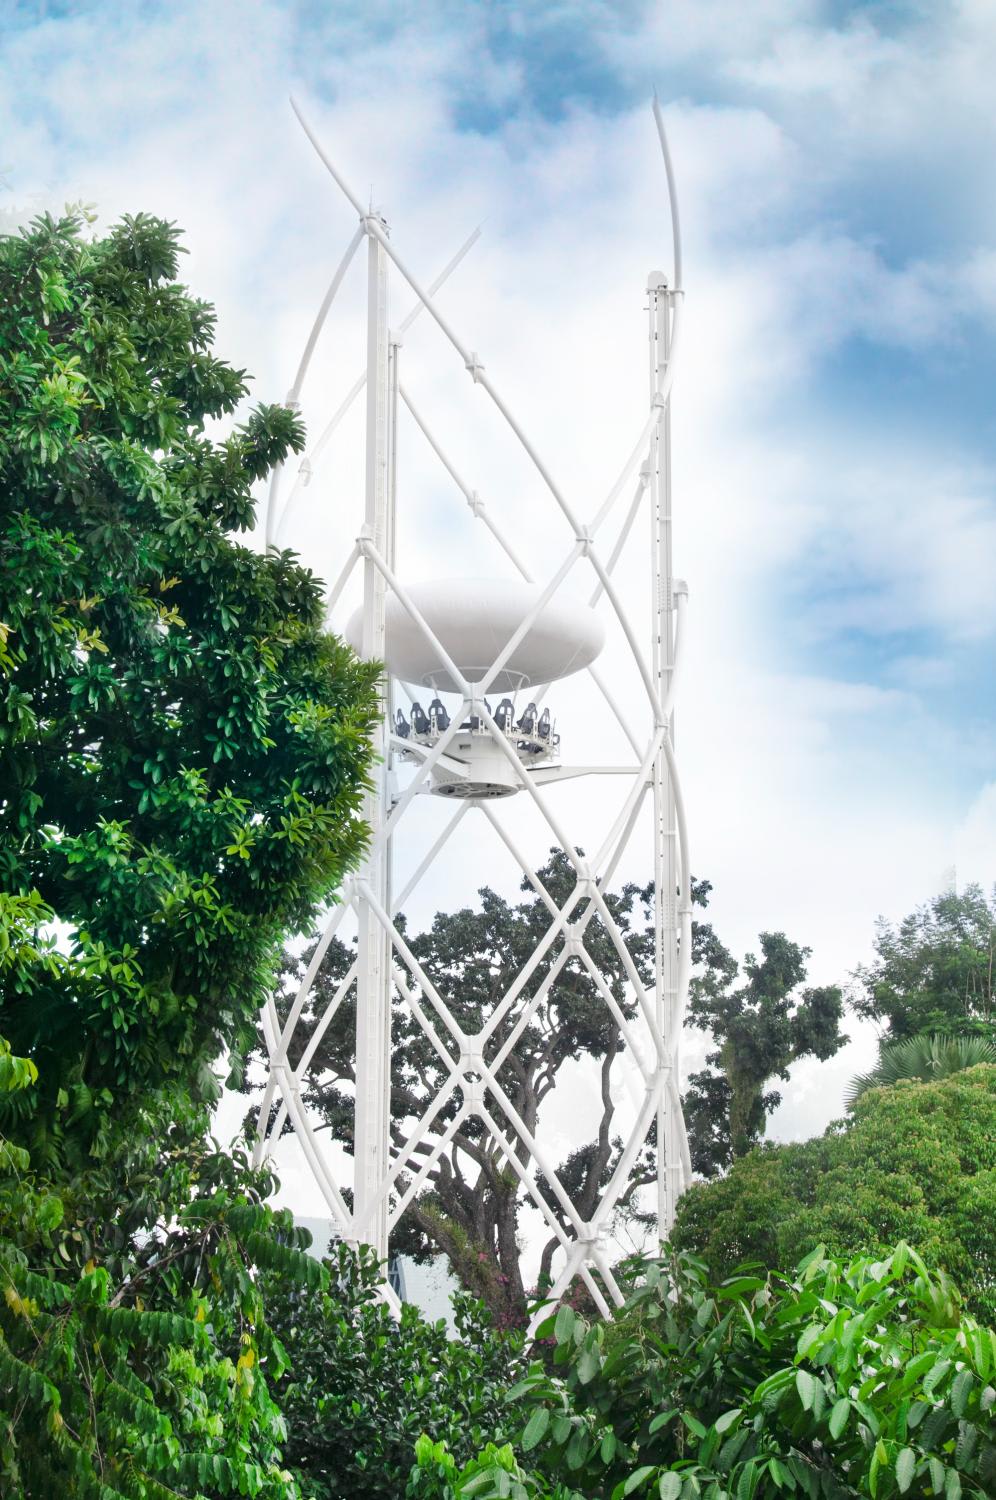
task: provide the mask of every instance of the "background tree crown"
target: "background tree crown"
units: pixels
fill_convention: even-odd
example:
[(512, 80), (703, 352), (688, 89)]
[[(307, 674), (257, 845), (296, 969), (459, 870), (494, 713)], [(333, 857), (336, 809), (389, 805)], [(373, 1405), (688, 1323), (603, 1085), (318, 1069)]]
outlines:
[(897, 924), (880, 918), (876, 926), (874, 961), (855, 970), (848, 996), (859, 1016), (886, 1023), (889, 1039), (900, 1040), (925, 1032), (957, 1034), (973, 1031), (992, 1036), (996, 1027), (996, 889), (987, 896), (980, 885), (970, 883), (962, 892), (948, 891), (923, 904)]

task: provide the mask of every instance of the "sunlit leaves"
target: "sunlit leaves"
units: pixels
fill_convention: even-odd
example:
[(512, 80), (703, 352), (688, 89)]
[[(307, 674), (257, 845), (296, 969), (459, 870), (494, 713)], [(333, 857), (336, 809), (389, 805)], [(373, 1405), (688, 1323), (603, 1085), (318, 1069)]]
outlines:
[(322, 630), (321, 586), (289, 553), (263, 557), (228, 535), (253, 523), (253, 485), (304, 440), (299, 417), (283, 407), (261, 406), (218, 442), (204, 436), (205, 420), (233, 414), (247, 381), (210, 351), (214, 312), (175, 281), (181, 249), (177, 227), (145, 214), (129, 216), (102, 238), (87, 238), (81, 210), (41, 219), (16, 238), (0, 239), (0, 689), (0, 874), (5, 891), (43, 891), (52, 922), (67, 934), (60, 963), (20, 969), (5, 1022), (14, 1049), (41, 1064), (41, 1082), (21, 1116), (37, 1115), (36, 1135), (52, 1151), (51, 1105), (60, 1090), (84, 1081), (95, 1105), (77, 1117), (75, 1136), (84, 1155), (100, 1129), (101, 1106), (181, 1076), (225, 1042), (242, 1052), (285, 933), (301, 929), (361, 852), (365, 834), (359, 815), (376, 704), (373, 672)]
[[(781, 1494), (803, 1500), (854, 1497), (890, 1500), (909, 1494), (988, 1496), (996, 1479), (996, 1421), (981, 1382), (992, 1363), (996, 1336), (962, 1313), (952, 1285), (911, 1247), (901, 1243), (892, 1254), (845, 1263), (828, 1258), (820, 1246), (790, 1276), (738, 1277), (718, 1287), (708, 1285), (703, 1266), (686, 1257), (634, 1268), (635, 1286), (627, 1306), (611, 1324), (588, 1327), (576, 1315), (561, 1329), (564, 1358), (553, 1377), (535, 1368), (509, 1395), (522, 1412), (522, 1450), (543, 1495), (560, 1495), (557, 1484), (582, 1495), (660, 1494), (671, 1500), (745, 1500)], [(614, 1357), (591, 1372), (590, 1355), (605, 1345)], [(735, 1315), (748, 1302), (750, 1318)]]
[(315, 1296), (326, 1278), (302, 1252), (291, 1222), (259, 1205), (269, 1179), (204, 1140), (217, 1087), (211, 1064), (226, 1045), (237, 1068), (286, 936), (304, 927), (364, 847), (360, 812), (376, 705), (375, 672), (322, 630), (321, 585), (288, 553), (265, 557), (231, 539), (254, 523), (254, 484), (304, 440), (299, 419), (283, 407), (260, 407), (219, 441), (204, 436), (208, 419), (233, 418), (247, 379), (211, 352), (214, 312), (176, 281), (181, 248), (177, 226), (139, 213), (100, 237), (88, 233), (89, 214), (71, 209), (0, 241), (0, 968), (8, 1046), (0, 1045), (0, 1412), (0, 1489), (6, 1495), (111, 1495), (143, 1500), (177, 1492), (291, 1497), (297, 1490), (278, 1462), (283, 1425), (268, 1390), (286, 1359), (266, 1328), (260, 1291), (262, 1270)]

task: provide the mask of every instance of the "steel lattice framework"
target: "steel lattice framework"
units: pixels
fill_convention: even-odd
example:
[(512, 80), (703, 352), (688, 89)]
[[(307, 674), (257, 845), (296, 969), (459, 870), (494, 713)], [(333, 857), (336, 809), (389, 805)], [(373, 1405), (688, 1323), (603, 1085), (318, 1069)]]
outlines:
[[(320, 307), (287, 402), (295, 407), (321, 330), (352, 259), (365, 241), (367, 258), (367, 366), (303, 463), (294, 490), (281, 505), (279, 471), (270, 487), (266, 543), (275, 546), (288, 507), (356, 398), (366, 389), (365, 520), (327, 598), (333, 624), (347, 583), (358, 571), (362, 576), (362, 656), (384, 659), (387, 602), (393, 597), (463, 700), (443, 731), (422, 746), (395, 733), (394, 694), (404, 686), (389, 681), (375, 747), (380, 759), (363, 811), (372, 836), (364, 867), (344, 885), (283, 1024), (272, 999), (262, 1017), (270, 1061), (255, 1147), (259, 1161), (290, 1122), (341, 1237), (387, 1256), (389, 1235), (466, 1119), (476, 1115), (562, 1246), (553, 1298), (580, 1275), (602, 1312), (622, 1299), (609, 1262), (606, 1231), (655, 1120), (658, 1139), (656, 1209), (659, 1232), (665, 1234), (691, 1170), (676, 1076), (690, 965), (691, 891), (685, 818), (673, 747), (673, 712), (688, 589), (672, 575), (670, 404), (683, 301), (680, 229), (673, 171), (660, 105), (654, 100), (654, 116), (663, 157), (673, 236), (673, 276), (654, 273), (648, 281), (649, 389), (642, 429), (610, 493), (586, 521), (562, 491), (474, 353), (466, 348), (437, 305), (436, 293), (476, 240), (476, 232), (430, 286), (424, 287), (405, 263), (379, 214), (366, 210), (330, 160), (296, 104), (295, 111), (315, 150), (360, 220)], [(593, 1215), (583, 1220), (561, 1183), (540, 1126), (532, 1133), (510, 1098), (502, 1068), (563, 968), (573, 958), (589, 975), (619, 1029), (635, 1090), (634, 1120)], [(534, 603), (481, 679), (468, 682), (406, 588), (395, 546), (398, 408), (404, 407), (517, 574), (538, 589)], [(396, 914), (432, 867), (445, 859), (452, 834), (473, 806), (482, 812), (548, 911), (550, 926), (477, 1035), (466, 1035), (396, 925)], [(590, 691), (606, 703), (634, 755), (629, 766), (527, 765), (485, 701), (490, 686), (575, 569), (591, 570), (591, 605), (600, 605), (635, 662), (642, 685), (642, 723), (632, 723), (597, 662), (587, 668)], [(402, 335), (421, 312), (427, 313), (533, 464), (567, 534), (563, 558), (542, 585), (533, 579), (493, 512), (460, 476), (399, 378)], [(412, 800), (431, 789), (468, 714), (492, 744), (574, 870), (575, 889), (561, 906), (551, 898), (502, 816), (507, 803), (464, 796), (456, 804), (434, 798), (440, 831), (401, 891), (392, 891), (392, 848), (405, 835)], [(337, 1170), (301, 1098), (302, 1078), (339, 1006), (352, 991), (357, 999), (353, 1203), (348, 1208)], [(655, 909), (655, 984), (645, 985), (603, 895), (640, 822), (653, 822)], [(446, 1082), (401, 1145), (390, 1137), (391, 1004), (406, 1005), (440, 1059)], [(626, 788), (608, 834), (592, 857), (581, 856), (557, 806), (556, 784), (579, 774), (607, 776), (606, 786)], [(330, 941), (350, 913), (357, 927), (357, 954), (294, 1067), (289, 1058), (291, 1042)], [(616, 577), (617, 563), (638, 522), (650, 547), (652, 616), (639, 627), (630, 619)], [(585, 929), (596, 916), (613, 943), (632, 992), (622, 1007), (586, 947)], [(388, 275), (391, 268), (415, 295), (414, 309), (393, 333), (388, 323)], [(631, 499), (611, 546), (605, 540), (608, 523), (631, 484)], [(555, 955), (541, 982), (527, 995), (531, 977), (549, 955)], [(544, 1179), (562, 1212), (554, 1214), (537, 1179)], [(412, 770), (399, 790), (398, 767)], [(458, 1104), (444, 1127), (440, 1111)]]

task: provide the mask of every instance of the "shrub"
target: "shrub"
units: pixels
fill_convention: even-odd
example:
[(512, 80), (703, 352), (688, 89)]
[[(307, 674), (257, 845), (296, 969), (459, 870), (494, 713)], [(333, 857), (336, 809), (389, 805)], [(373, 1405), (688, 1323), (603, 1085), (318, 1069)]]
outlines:
[[(933, 1274), (915, 1252), (902, 1245), (881, 1261), (866, 1256), (845, 1264), (814, 1251), (791, 1276), (741, 1274), (716, 1286), (688, 1254), (642, 1266), (626, 1309), (614, 1320), (590, 1325), (563, 1306), (545, 1328), (556, 1340), (553, 1373), (537, 1364), (508, 1394), (523, 1412), (517, 1452), (531, 1474), (494, 1454), (482, 1473), (438, 1475), (436, 1493), (490, 1500), (491, 1496), (612, 1497), (653, 1495), (661, 1500), (756, 1500), (910, 1496), (991, 1497), (996, 1483), (996, 1335), (962, 1312), (958, 1296), (943, 1274)], [(423, 1449), (417, 1465), (428, 1480), (441, 1458)]]
[(289, 1422), (285, 1459), (299, 1474), (303, 1489), (318, 1500), (350, 1500), (357, 1495), (395, 1499), (403, 1494), (416, 1441), (424, 1433), (431, 1442), (444, 1444), (463, 1462), (515, 1420), (504, 1404), (504, 1392), (521, 1370), (522, 1336), (494, 1331), (486, 1305), (463, 1293), (454, 1298), (458, 1338), (451, 1337), (443, 1320), (430, 1324), (413, 1305), (405, 1304), (397, 1321), (376, 1295), (377, 1265), (368, 1249), (358, 1258), (340, 1246), (327, 1264), (332, 1274), (330, 1293), (316, 1298), (278, 1281), (267, 1288), (267, 1316), (286, 1350), (292, 1366), (277, 1386), (277, 1398)]

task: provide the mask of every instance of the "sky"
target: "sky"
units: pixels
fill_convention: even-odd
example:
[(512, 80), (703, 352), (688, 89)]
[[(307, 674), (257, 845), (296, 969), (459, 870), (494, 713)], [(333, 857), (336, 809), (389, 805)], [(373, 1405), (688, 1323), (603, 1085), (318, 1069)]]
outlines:
[[(679, 700), (678, 737), (696, 873), (712, 881), (711, 917), (729, 947), (743, 954), (762, 930), (782, 930), (811, 949), (811, 981), (842, 983), (870, 954), (876, 916), (894, 920), (952, 883), (996, 880), (996, 418), (992, 398), (996, 359), (996, 9), (985, 0), (855, 4), (794, 0), (659, 0), (655, 3), (390, 3), (16, 3), (0, 0), (0, 210), (9, 222), (70, 200), (96, 204), (102, 225), (124, 212), (154, 211), (184, 226), (189, 285), (217, 305), (219, 352), (254, 373), (253, 400), (283, 398), (316, 307), (356, 222), (295, 123), (287, 98), (293, 91), (345, 176), (386, 215), (400, 252), (428, 280), (479, 223), (483, 236), (443, 292), (447, 312), (529, 427), (566, 489), (592, 508), (639, 428), (646, 381), (644, 290), (648, 270), (670, 266), (669, 220), (649, 100), (660, 94), (677, 172), (685, 246), (686, 338), (673, 401), (676, 570), (690, 582), (689, 661)], [(462, 467), (537, 547), (548, 545), (527, 472), (422, 321), (403, 355)], [(281, 538), (326, 577), (351, 540), (349, 504), (359, 485), (358, 430), (344, 425), (343, 453), (305, 491)], [(852, 1044), (829, 1065), (799, 1064), (771, 1128), (780, 1139), (809, 1135), (840, 1113), (844, 1083), (873, 1056), (874, 1035), (851, 1020)], [(407, 481), (422, 565), (447, 554), (453, 572), (470, 565), (469, 523), (409, 433)], [(362, 272), (357, 268), (314, 365), (303, 408), (313, 435), (362, 367)], [(430, 911), (456, 896), (445, 872), (425, 896)]]

